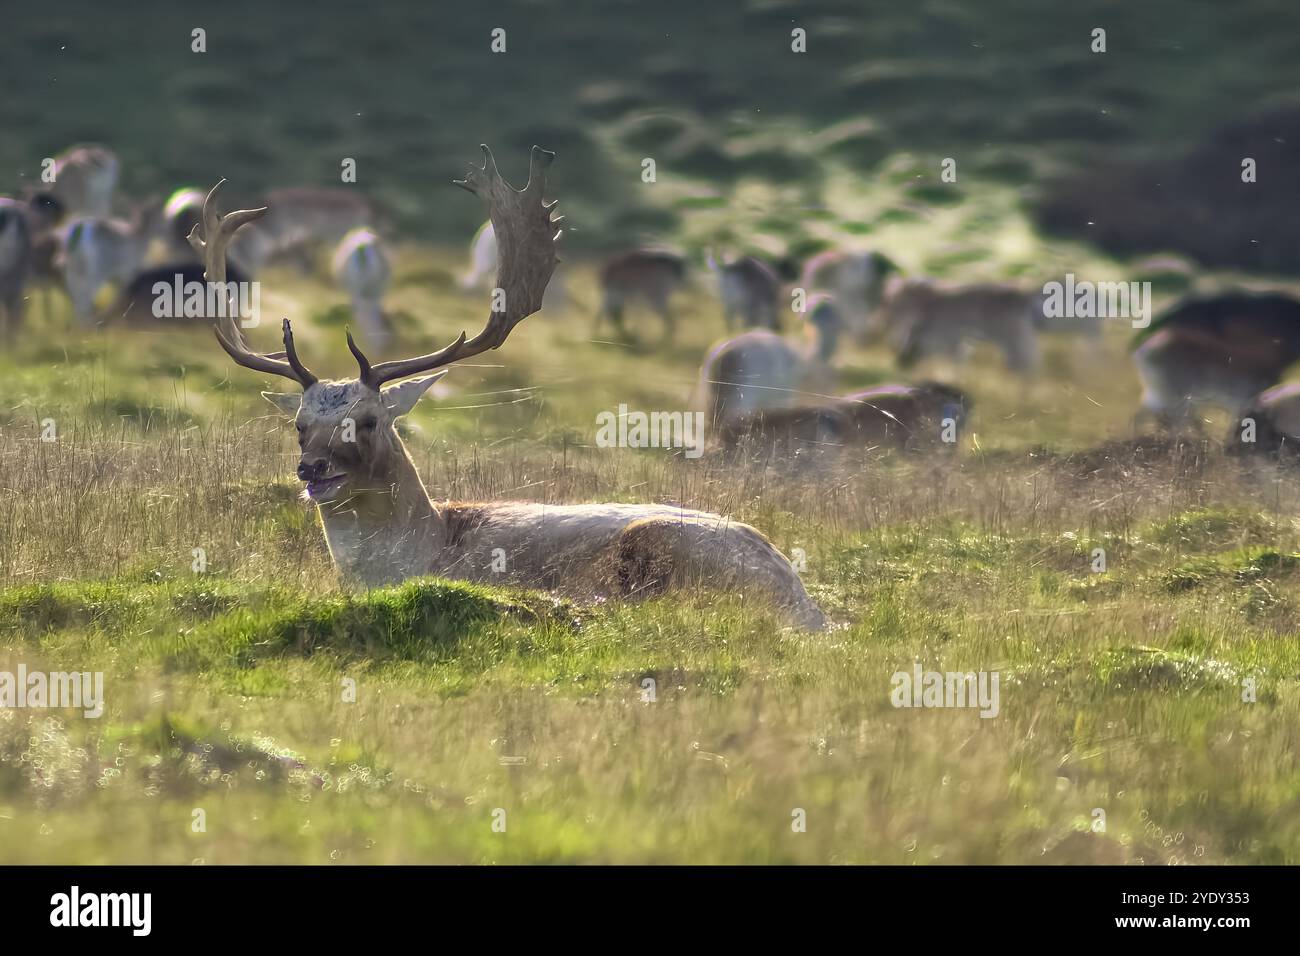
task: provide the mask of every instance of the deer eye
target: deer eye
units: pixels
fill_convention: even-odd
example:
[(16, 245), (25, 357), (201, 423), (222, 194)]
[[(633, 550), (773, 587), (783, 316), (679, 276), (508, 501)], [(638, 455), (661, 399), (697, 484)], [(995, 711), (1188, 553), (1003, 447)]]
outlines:
[(375, 418), (371, 417), (367, 417), (359, 420), (357, 424), (362, 430), (370, 430), (376, 427), (377, 422)]

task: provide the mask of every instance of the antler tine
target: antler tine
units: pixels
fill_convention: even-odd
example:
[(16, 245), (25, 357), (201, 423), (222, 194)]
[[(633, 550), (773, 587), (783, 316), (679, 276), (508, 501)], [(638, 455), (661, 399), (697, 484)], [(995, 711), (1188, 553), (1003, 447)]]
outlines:
[(229, 303), (230, 291), (226, 285), (226, 250), (237, 231), (244, 225), (262, 217), (268, 212), (267, 206), (249, 210), (237, 210), (223, 216), (217, 212), (216, 196), (226, 180), (222, 179), (210, 190), (205, 199), (201, 219), (191, 230), (188, 241), (203, 259), (207, 283), (222, 285), (226, 299), (225, 305), (213, 319), (213, 329), (219, 343), (236, 363), (250, 369), (290, 378), (306, 388), (319, 380), (299, 360), (294, 347), (291, 325), (286, 317), (283, 325), (285, 357), (254, 352), (248, 348), (241, 330), (234, 320), (235, 311)]
[[(471, 164), (465, 179), (453, 182), (486, 200), (499, 250), (499, 263), (495, 295), (502, 296), (501, 309), (492, 311), (483, 330), (470, 340), (464, 331), (456, 341), (436, 352), (416, 358), (363, 366), (363, 381), (376, 388), (388, 381), (437, 368), (501, 346), (517, 324), (541, 308), (543, 296), (557, 262), (555, 245), (563, 217), (550, 218), (557, 201), (545, 202), (546, 172), (556, 154), (535, 145), (531, 150), (528, 183), (521, 191), (514, 188), (500, 175), (492, 151), (483, 144), (484, 164), (480, 169)], [(364, 359), (354, 347), (359, 363)]]
[(359, 368), (359, 379), (363, 382), (367, 382), (371, 376), (371, 366), (367, 358), (357, 345), (350, 332), (350, 329), (345, 329), (346, 336), (349, 349), (357, 361)]

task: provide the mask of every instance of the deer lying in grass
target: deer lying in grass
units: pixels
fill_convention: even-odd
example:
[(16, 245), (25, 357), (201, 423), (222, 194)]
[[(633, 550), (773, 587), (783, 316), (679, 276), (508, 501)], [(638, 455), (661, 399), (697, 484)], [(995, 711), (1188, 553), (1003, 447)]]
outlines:
[[(295, 420), (301, 451), (298, 473), (308, 499), (317, 505), (331, 555), (343, 578), (358, 585), (379, 586), (422, 574), (552, 589), (581, 600), (601, 594), (644, 597), (674, 586), (732, 587), (775, 603), (800, 626), (820, 629), (826, 622), (787, 560), (756, 530), (717, 515), (660, 505), (608, 504), (556, 505), (503, 502), (455, 503), (432, 501), (393, 425), (445, 371), (419, 378), (410, 378), (500, 347), (518, 323), (541, 308), (544, 291), (556, 263), (555, 242), (559, 219), (550, 219), (555, 202), (544, 203), (545, 172), (555, 154), (533, 147), (527, 186), (518, 192), (501, 177), (486, 146), (484, 167), (471, 166), (462, 186), (487, 200), (501, 251), (496, 286), (504, 291), (504, 309), (492, 312), (483, 330), (471, 339), (464, 334), (441, 350), (420, 357), (372, 365), (349, 335), (347, 343), (360, 368), (357, 380), (321, 381), (298, 359), (289, 320), (283, 322), (284, 353), (266, 354), (250, 351), (232, 318), (218, 318), (215, 329), (220, 346), (241, 366), (296, 381), (302, 394), (263, 394)], [(225, 282), (225, 250), (238, 228), (266, 214), (261, 208), (217, 215), (213, 189), (191, 241), (204, 257), (210, 282)]]
[(113, 196), (119, 176), (120, 166), (118, 159), (110, 149), (96, 145), (78, 145), (70, 148), (54, 159), (54, 179), (48, 190), (71, 217), (106, 217), (110, 215)]
[(643, 249), (618, 255), (606, 261), (600, 269), (599, 278), (602, 294), (602, 305), (596, 317), (594, 334), (599, 332), (602, 318), (608, 318), (621, 338), (629, 338), (624, 322), (624, 309), (628, 302), (638, 300), (645, 302), (663, 320), (665, 341), (671, 341), (675, 330), (674, 318), (670, 308), (670, 300), (673, 294), (685, 284), (687, 266), (681, 257), (666, 251)]
[(1132, 356), (1144, 389), (1139, 416), (1152, 415), (1166, 427), (1193, 424), (1196, 404), (1217, 404), (1235, 413), (1260, 392), (1278, 382), (1286, 368), (1300, 358), (1300, 301), (1282, 294), (1234, 292), (1220, 295), (1185, 299), (1161, 314), (1139, 337)]
[(885, 308), (888, 331), (893, 340), (899, 366), (905, 369), (930, 356), (945, 356), (956, 361), (964, 361), (972, 341), (986, 341), (999, 349), (1009, 370), (1024, 373), (1032, 371), (1038, 364), (1038, 347), (1034, 313), (1041, 308), (1041, 297), (1009, 286), (987, 285), (944, 286), (927, 279), (912, 279), (905, 282), (889, 296)]
[(719, 431), (719, 445), (726, 450), (746, 449), (761, 456), (790, 458), (810, 452), (837, 452), (853, 448), (919, 451), (956, 444), (972, 403), (961, 390), (939, 383), (922, 383), (914, 385), (882, 385), (826, 401), (801, 403), (791, 407), (761, 409), (728, 421)]
[(781, 290), (781, 280), (774, 269), (754, 256), (744, 256), (731, 262), (718, 262), (710, 251), (707, 257), (707, 268), (717, 276), (727, 329), (745, 327), (778, 330), (778, 302)]
[(712, 422), (719, 426), (762, 409), (787, 407), (801, 402), (807, 394), (827, 394), (833, 386), (832, 360), (838, 346), (842, 323), (835, 304), (827, 295), (817, 295), (809, 299), (805, 313), (806, 344), (799, 346), (768, 330), (753, 330), (727, 340), (711, 350), (701, 367), (701, 381)]
[(353, 229), (341, 240), (332, 257), (331, 272), (335, 280), (350, 296), (353, 313), (358, 324), (372, 342), (381, 347), (388, 342), (390, 332), (383, 313), (383, 301), (391, 276), (391, 267), (383, 247), (375, 233), (367, 228)]

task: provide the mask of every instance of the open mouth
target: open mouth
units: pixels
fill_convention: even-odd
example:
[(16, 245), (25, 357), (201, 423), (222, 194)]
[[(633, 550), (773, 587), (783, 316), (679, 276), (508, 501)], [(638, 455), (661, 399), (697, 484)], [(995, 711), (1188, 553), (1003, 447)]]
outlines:
[(311, 480), (306, 483), (306, 492), (308, 497), (316, 498), (340, 486), (346, 478), (346, 474), (339, 474), (325, 478)]

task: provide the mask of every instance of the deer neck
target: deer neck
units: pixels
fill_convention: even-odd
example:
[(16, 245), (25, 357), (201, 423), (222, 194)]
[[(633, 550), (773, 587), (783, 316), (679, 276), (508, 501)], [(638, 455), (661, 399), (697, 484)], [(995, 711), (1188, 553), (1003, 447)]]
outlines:
[(319, 511), (330, 552), (339, 570), (345, 578), (367, 585), (395, 583), (409, 577), (433, 572), (446, 539), (445, 523), (432, 502), (405, 448), (400, 444), (383, 471), (368, 478), (345, 498), (320, 505)]

